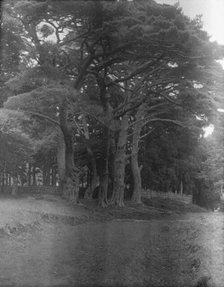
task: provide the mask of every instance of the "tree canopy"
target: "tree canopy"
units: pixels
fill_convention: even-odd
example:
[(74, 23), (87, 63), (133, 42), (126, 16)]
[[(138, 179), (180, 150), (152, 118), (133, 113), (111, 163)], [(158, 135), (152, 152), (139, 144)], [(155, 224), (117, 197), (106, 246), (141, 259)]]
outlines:
[(167, 191), (181, 190), (187, 193), (194, 193), (196, 171), (199, 167), (196, 158), (198, 156), (204, 127), (215, 122), (217, 115), (217, 108), (222, 100), (223, 72), (217, 60), (223, 58), (223, 48), (216, 43), (210, 41), (208, 34), (203, 30), (199, 16), (192, 20), (184, 15), (179, 6), (161, 5), (153, 1), (51, 1), (4, 1), (2, 27), (3, 33), (1, 67), (4, 75), (1, 95), (5, 105), (1, 112), (20, 113), (29, 118), (29, 136), (36, 144), (36, 158), (43, 158), (39, 168), (43, 170), (46, 164), (44, 160), (48, 155), (52, 158), (52, 165), (57, 167), (63, 194), (77, 203), (81, 177), (86, 177), (87, 190), (85, 196), (92, 196), (94, 190), (98, 185), (100, 202), (104, 207), (109, 203), (122, 206), (127, 186), (132, 186), (128, 192), (133, 201), (140, 202), (142, 186), (153, 189)]

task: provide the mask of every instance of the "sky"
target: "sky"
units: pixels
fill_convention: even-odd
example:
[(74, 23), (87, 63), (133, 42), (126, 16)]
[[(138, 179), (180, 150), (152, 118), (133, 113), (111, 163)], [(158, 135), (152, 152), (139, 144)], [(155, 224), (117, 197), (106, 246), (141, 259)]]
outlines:
[(224, 0), (169, 0), (156, 0), (157, 3), (171, 4), (172, 5), (178, 2), (182, 8), (184, 13), (185, 14), (191, 18), (193, 18), (197, 15), (201, 14), (203, 23), (204, 24), (203, 29), (208, 32), (211, 37), (211, 41), (216, 41), (220, 44), (224, 44)]

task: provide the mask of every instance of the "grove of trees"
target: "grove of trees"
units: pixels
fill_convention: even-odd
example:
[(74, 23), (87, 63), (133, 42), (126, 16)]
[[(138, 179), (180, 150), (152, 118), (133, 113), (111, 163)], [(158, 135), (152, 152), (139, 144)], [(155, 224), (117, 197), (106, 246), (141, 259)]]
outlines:
[[(36, 172), (41, 171), (44, 185), (59, 185), (63, 196), (78, 204), (81, 192), (87, 198), (97, 196), (101, 206), (113, 205), (123, 207), (125, 197), (130, 199), (134, 202), (141, 203), (141, 188), (167, 192), (169, 191), (192, 194), (195, 203), (206, 206), (216, 195), (216, 191), (223, 187), (223, 121), (216, 109), (222, 105), (223, 71), (217, 60), (222, 59), (224, 54), (223, 47), (211, 41), (208, 34), (203, 30), (201, 18), (197, 17), (193, 20), (184, 15), (179, 6), (161, 5), (151, 0), (115, 1), (63, 1), (5, 0), (2, 5), (1, 39), (0, 126), (0, 163), (1, 185), (8, 184), (7, 178), (13, 178), (28, 184), (36, 184)], [(215, 135), (210, 139), (203, 138), (204, 128), (211, 123), (215, 124)]]

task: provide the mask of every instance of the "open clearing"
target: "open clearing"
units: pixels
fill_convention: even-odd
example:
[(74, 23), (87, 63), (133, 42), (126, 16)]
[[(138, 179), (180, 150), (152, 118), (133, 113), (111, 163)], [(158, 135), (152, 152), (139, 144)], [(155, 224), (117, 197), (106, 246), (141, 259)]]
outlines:
[(176, 210), (168, 200), (167, 205), (158, 200), (151, 201), (151, 206), (135, 207), (130, 205), (124, 209), (110, 209), (102, 210), (98, 208), (90, 209), (83, 206), (74, 206), (53, 196), (35, 197), (31, 196), (16, 199), (8, 198), (2, 198), (0, 202), (0, 236), (1, 240), (0, 251), (0, 286), (194, 286), (199, 279), (204, 276), (210, 277), (211, 286), (223, 287), (224, 277), (224, 217), (222, 213), (204, 212), (199, 208), (192, 206), (180, 209), (175, 203)]

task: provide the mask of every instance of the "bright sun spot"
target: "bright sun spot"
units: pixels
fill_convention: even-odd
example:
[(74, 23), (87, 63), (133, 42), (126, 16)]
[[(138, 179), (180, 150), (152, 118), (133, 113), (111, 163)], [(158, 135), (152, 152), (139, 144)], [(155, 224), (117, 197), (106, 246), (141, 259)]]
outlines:
[(204, 132), (204, 137), (207, 137), (213, 133), (214, 129), (214, 125), (212, 124), (210, 124), (210, 125), (204, 128), (203, 129), (205, 133)]
[(220, 60), (217, 60), (218, 63), (221, 64), (221, 65), (224, 70), (224, 59)]

